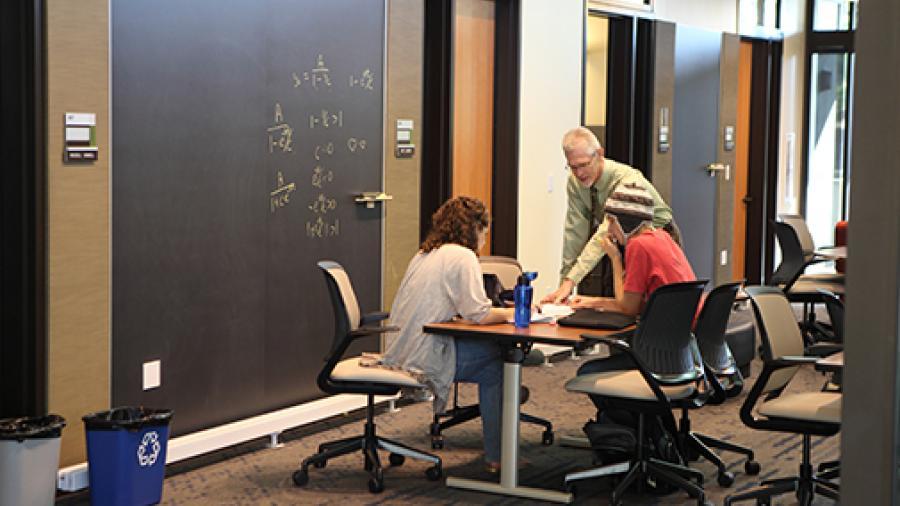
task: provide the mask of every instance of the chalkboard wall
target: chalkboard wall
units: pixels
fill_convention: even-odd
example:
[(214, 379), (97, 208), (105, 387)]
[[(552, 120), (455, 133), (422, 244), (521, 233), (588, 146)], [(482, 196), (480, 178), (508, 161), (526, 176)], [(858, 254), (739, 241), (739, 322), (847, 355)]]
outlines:
[[(384, 3), (377, 0), (194, 0), (112, 1), (112, 396), (114, 405), (145, 405), (175, 409), (173, 432), (185, 433), (320, 397), (315, 380), (332, 341), (332, 312), (323, 278), (314, 263), (327, 257), (345, 265), (352, 279), (363, 311), (380, 308), (381, 208), (368, 209), (353, 202), (353, 194), (382, 188)], [(152, 360), (161, 360), (161, 387), (142, 390), (142, 365)]]

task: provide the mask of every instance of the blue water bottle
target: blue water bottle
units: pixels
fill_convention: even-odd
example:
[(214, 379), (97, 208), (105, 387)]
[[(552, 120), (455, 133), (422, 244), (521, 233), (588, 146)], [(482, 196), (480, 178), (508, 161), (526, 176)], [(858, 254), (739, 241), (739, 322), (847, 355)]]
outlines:
[(530, 323), (533, 293), (533, 289), (530, 284), (537, 276), (537, 272), (525, 272), (518, 277), (517, 285), (514, 288), (514, 323), (516, 327), (528, 327)]

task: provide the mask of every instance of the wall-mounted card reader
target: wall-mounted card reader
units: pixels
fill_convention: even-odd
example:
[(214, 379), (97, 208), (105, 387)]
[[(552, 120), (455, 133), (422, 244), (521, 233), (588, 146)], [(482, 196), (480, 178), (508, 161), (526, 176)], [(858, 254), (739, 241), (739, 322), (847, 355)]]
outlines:
[(724, 126), (724, 150), (729, 151), (733, 150), (735, 146), (735, 130), (733, 126)]
[(65, 113), (64, 161), (95, 161), (98, 157), (98, 149), (96, 143), (96, 115), (93, 113)]
[(395, 157), (398, 158), (411, 158), (415, 153), (415, 146), (412, 142), (412, 134), (414, 123), (412, 119), (398, 119), (396, 122), (396, 134), (395, 138), (396, 142)]
[(666, 107), (661, 107), (659, 113), (658, 140), (658, 153), (665, 153), (669, 151), (670, 145), (669, 120), (669, 109)]

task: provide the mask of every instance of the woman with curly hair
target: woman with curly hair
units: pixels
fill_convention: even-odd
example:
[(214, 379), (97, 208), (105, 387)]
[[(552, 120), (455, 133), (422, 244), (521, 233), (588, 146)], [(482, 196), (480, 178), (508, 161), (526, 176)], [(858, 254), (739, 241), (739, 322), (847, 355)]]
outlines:
[(439, 413), (445, 410), (453, 381), (477, 383), (483, 431), (485, 458), (489, 470), (495, 471), (499, 468), (500, 450), (502, 360), (500, 347), (490, 340), (462, 339), (423, 333), (423, 326), (429, 323), (450, 320), (457, 316), (479, 324), (498, 323), (512, 318), (512, 309), (494, 308), (485, 293), (481, 269), (476, 252), (485, 242), (491, 217), (483, 203), (475, 198), (460, 196), (447, 201), (432, 215), (432, 226), (420, 250), (410, 262), (393, 303), (391, 323), (400, 327), (400, 331), (390, 342), (383, 358), (384, 365), (409, 371), (430, 388), (434, 395), (434, 411)]

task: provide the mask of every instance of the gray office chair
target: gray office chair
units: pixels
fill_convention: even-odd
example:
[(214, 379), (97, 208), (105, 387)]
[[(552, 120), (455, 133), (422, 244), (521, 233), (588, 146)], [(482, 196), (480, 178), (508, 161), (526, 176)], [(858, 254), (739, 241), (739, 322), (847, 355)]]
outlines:
[(427, 479), (435, 481), (442, 477), (441, 459), (434, 455), (417, 450), (395, 441), (377, 436), (374, 421), (374, 395), (395, 395), (403, 388), (425, 388), (411, 376), (402, 371), (360, 366), (360, 356), (343, 359), (344, 354), (352, 342), (358, 339), (396, 330), (398, 328), (380, 326), (380, 322), (388, 318), (388, 313), (372, 313), (362, 316), (348, 275), (336, 261), (320, 261), (318, 265), (325, 277), (334, 312), (334, 332), (332, 348), (317, 379), (319, 389), (330, 394), (362, 394), (367, 396), (366, 419), (363, 435), (320, 444), (318, 453), (302, 461), (300, 468), (291, 475), (296, 486), (304, 486), (309, 482), (308, 467), (324, 468), (330, 459), (361, 450), (364, 456), (364, 468), (371, 475), (367, 485), (371, 493), (379, 493), (384, 489), (383, 472), (377, 450), (390, 451), (389, 461), (392, 466), (400, 466), (409, 457), (433, 463), (426, 471)]
[[(637, 415), (637, 429), (636, 446), (628, 461), (604, 465), (598, 468), (566, 474), (564, 481), (568, 489), (577, 481), (597, 477), (627, 473), (612, 493), (611, 504), (619, 505), (626, 490), (636, 480), (640, 488), (648, 477), (680, 488), (696, 499), (700, 505), (704, 505), (703, 474), (687, 466), (683, 458), (685, 451), (672, 411), (688, 404), (702, 404), (705, 378), (704, 371), (691, 327), (706, 280), (663, 285), (652, 293), (633, 333), (630, 344), (622, 340), (585, 334), (585, 338), (599, 341), (630, 356), (637, 369), (611, 371), (579, 375), (566, 383), (566, 390), (602, 397), (605, 408), (625, 410)], [(659, 417), (665, 430), (678, 442), (678, 463), (668, 462), (651, 457), (645, 444), (645, 428), (647, 417)]]
[(758, 505), (769, 505), (773, 496), (795, 491), (800, 506), (810, 505), (816, 493), (835, 500), (839, 500), (839, 485), (813, 473), (811, 461), (811, 435), (830, 437), (840, 431), (842, 394), (838, 392), (819, 391), (785, 394), (785, 390), (800, 366), (816, 363), (817, 357), (803, 356), (804, 342), (788, 300), (778, 288), (757, 286), (747, 288), (758, 320), (762, 344), (763, 369), (741, 408), (740, 417), (744, 424), (751, 428), (759, 430), (794, 433), (802, 435), (802, 453), (798, 476), (766, 480), (758, 487), (726, 497), (724, 504), (728, 506), (737, 501), (755, 499)]

